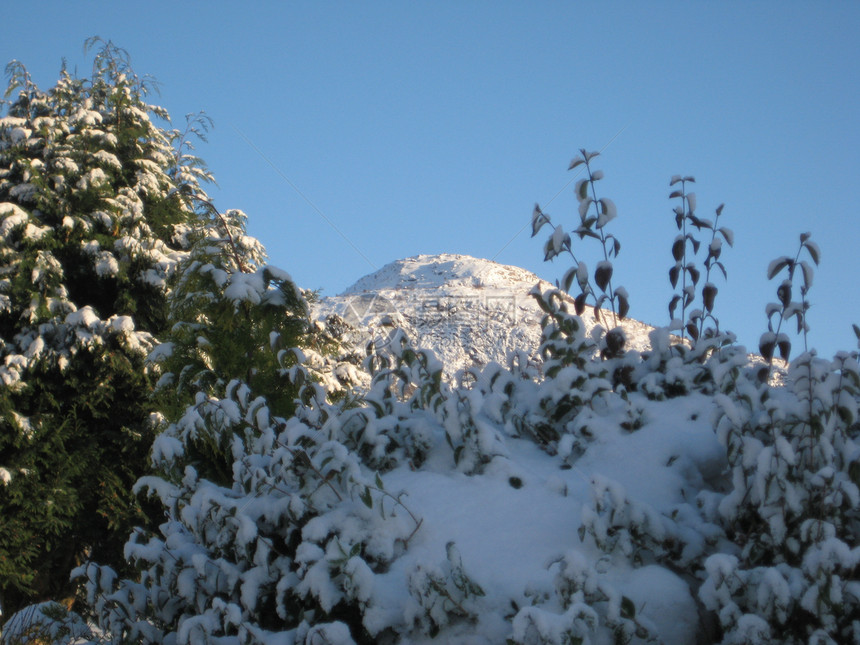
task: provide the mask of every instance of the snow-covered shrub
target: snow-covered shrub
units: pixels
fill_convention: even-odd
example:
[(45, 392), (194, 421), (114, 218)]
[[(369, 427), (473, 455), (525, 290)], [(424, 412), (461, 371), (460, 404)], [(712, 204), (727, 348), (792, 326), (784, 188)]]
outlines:
[(582, 522), (579, 528), (580, 539), (584, 540), (586, 535), (590, 536), (598, 548), (607, 553), (618, 552), (640, 564), (645, 558), (644, 552), (649, 552), (659, 559), (677, 548), (675, 533), (669, 519), (664, 517), (646, 504), (637, 503), (628, 499), (623, 486), (595, 475), (591, 481), (592, 503), (583, 505), (582, 514)]
[[(687, 183), (695, 183), (694, 177), (675, 175), (670, 181), (670, 188), (680, 183), (680, 188), (673, 190), (669, 199), (680, 198), (680, 204), (674, 209), (675, 223), (679, 233), (673, 241), (672, 254), (675, 262), (669, 273), (672, 288), (679, 288), (680, 293), (673, 295), (669, 305), (670, 329), (680, 329), (682, 341), (687, 334), (691, 341), (693, 356), (700, 357), (726, 344), (727, 340), (720, 331), (719, 322), (713, 312), (718, 289), (711, 279), (711, 272), (716, 266), (726, 278), (726, 270), (720, 259), (723, 242), (733, 246), (734, 235), (731, 229), (719, 226), (719, 219), (724, 207), (721, 203), (716, 209), (714, 221), (700, 218), (695, 214), (697, 202), (695, 193), (687, 191)], [(694, 262), (702, 242), (693, 234), (693, 230), (710, 232), (704, 265), (704, 280), (701, 290), (702, 308), (692, 309), (688, 316), (687, 311), (696, 299), (696, 289), (703, 274)], [(676, 319), (674, 314), (679, 303), (681, 307), (681, 317)]]
[[(552, 289), (545, 292), (535, 289), (531, 293), (545, 313), (541, 321), (542, 329), (540, 354), (544, 361), (545, 378), (538, 381), (536, 388), (517, 379), (515, 384), (522, 394), (514, 397), (522, 403), (510, 411), (520, 435), (530, 436), (551, 451), (559, 453), (568, 463), (583, 453), (588, 443), (596, 438), (605, 424), (619, 423), (624, 430), (632, 431), (641, 426), (641, 411), (634, 406), (627, 395), (627, 387), (635, 388), (634, 376), (642, 359), (636, 352), (623, 350), (626, 340), (612, 340), (624, 333), (618, 328), (605, 335), (599, 326), (595, 329), (594, 338), (585, 337), (582, 319), (568, 311), (566, 299), (560, 291)], [(597, 354), (601, 343), (605, 349)]]
[(453, 541), (446, 544), (446, 560), (439, 566), (417, 564), (409, 574), (407, 584), (411, 600), (406, 610), (406, 621), (417, 625), (420, 631), (434, 637), (451, 622), (462, 620), (472, 620), (476, 618), (480, 610), (477, 600), (485, 596), (484, 589), (466, 574), (459, 551)]
[[(370, 599), (375, 569), (384, 568), (396, 557), (415, 527), (408, 516), (379, 512), (386, 494), (350, 450), (294, 417), (283, 420), (271, 414), (266, 401), (240, 382), (232, 381), (222, 399), (200, 393), (195, 402), (156, 439), (152, 454), (159, 474), (142, 478), (137, 487), (159, 497), (167, 515), (157, 534), (136, 533), (126, 546), (126, 554), (141, 570), (140, 580), (118, 580), (110, 569), (89, 563), (76, 572), (86, 580), (88, 599), (113, 643), (129, 638), (138, 642), (193, 642), (196, 638), (231, 642), (257, 642), (270, 632), (293, 633), (304, 621), (311, 625), (339, 619), (360, 630), (362, 609)], [(202, 439), (229, 447), (230, 469), (227, 481), (206, 480), (189, 460), (186, 449)]]
[(368, 466), (381, 470), (386, 470), (406, 462), (417, 468), (425, 461), (432, 444), (432, 433), (442, 415), (442, 410), (449, 389), (442, 381), (442, 366), (431, 351), (415, 349), (401, 330), (393, 330), (385, 346), (371, 345), (365, 366), (372, 375), (371, 387), (363, 396), (363, 407), (347, 411), (338, 421), (339, 430), (345, 443), (358, 452)]
[(454, 452), (454, 459), (459, 470), (468, 474), (480, 473), (484, 467), (497, 457), (503, 457), (507, 454), (501, 433), (489, 420), (483, 410), (483, 398), (477, 389), (468, 390), (454, 389), (445, 400), (443, 424), (446, 432), (445, 437)]
[[(573, 232), (581, 239), (587, 237), (596, 239), (601, 243), (603, 259), (597, 263), (592, 280), (599, 290), (599, 294), (594, 290), (587, 266), (577, 258), (572, 249), (570, 235), (564, 231), (563, 225), (557, 225), (545, 245), (545, 260), (551, 260), (566, 251), (572, 258), (574, 266), (566, 272), (559, 286), (569, 293), (575, 279), (581, 292), (575, 297), (575, 309), (578, 315), (584, 311), (590, 295), (596, 318), (600, 321), (602, 308), (607, 302), (611, 308), (613, 325), (617, 326), (618, 318), (623, 319), (629, 310), (628, 294), (623, 287), (612, 288), (613, 266), (609, 258), (617, 256), (622, 245), (614, 235), (606, 233), (605, 226), (617, 216), (617, 210), (613, 201), (607, 198), (597, 198), (596, 184), (605, 176), (602, 170), (592, 170), (591, 162), (600, 152), (582, 150), (570, 163), (569, 171), (584, 165), (586, 176), (576, 181), (574, 192), (579, 204), (578, 211), (581, 222)], [(551, 224), (549, 217), (536, 204), (532, 217), (532, 238), (536, 235), (544, 225)], [(621, 351), (623, 344), (608, 349), (612, 352)]]
[[(796, 257), (780, 257), (767, 268), (770, 279), (787, 269), (788, 276), (777, 288), (778, 302), (767, 306), (768, 331), (762, 338), (760, 350), (767, 364), (763, 369), (750, 364), (742, 349), (732, 347), (733, 336), (720, 331), (712, 310), (717, 291), (709, 276), (714, 267), (726, 272), (719, 259), (723, 241), (732, 244), (732, 232), (717, 224), (722, 206), (713, 222), (695, 216), (695, 196), (685, 190), (692, 178), (674, 177), (671, 183), (681, 185), (671, 196), (682, 200), (675, 212), (680, 233), (673, 245), (672, 286), (681, 288), (670, 304), (670, 315), (680, 303), (682, 315), (669, 329), (652, 332), (652, 348), (638, 357), (607, 350), (608, 334), (600, 339), (609, 391), (627, 396), (636, 391), (656, 401), (702, 393), (711, 396), (717, 408), (715, 430), (726, 451), (731, 478), (697, 491), (695, 506), (685, 502), (662, 514), (628, 497), (621, 488), (594, 477), (593, 504), (584, 506), (580, 536), (589, 535), (598, 548), (636, 563), (655, 562), (705, 580), (698, 594), (706, 607), (717, 613), (725, 642), (843, 642), (858, 641), (860, 589), (857, 582), (860, 493), (860, 455), (857, 414), (860, 389), (856, 355), (839, 354), (832, 363), (805, 353), (790, 365), (783, 382), (773, 379), (771, 364), (776, 349), (787, 360), (791, 345), (781, 323), (795, 317), (806, 347), (808, 291), (812, 281), (812, 265), (800, 259), (804, 250), (817, 265), (820, 251), (804, 233)], [(548, 258), (567, 250), (574, 258), (574, 266), (564, 278), (566, 288), (577, 278), (584, 294), (588, 292), (588, 275), (572, 253), (569, 236), (559, 226), (546, 246)], [(712, 233), (704, 266), (703, 309), (691, 309), (702, 274), (693, 261), (701, 243), (692, 234), (693, 229)], [(555, 332), (556, 354), (569, 365), (576, 362), (580, 353), (557, 341), (565, 334)], [(533, 232), (550, 221), (537, 207), (533, 216)], [(792, 298), (795, 274), (803, 276), (799, 302)], [(551, 379), (556, 380), (565, 370), (550, 356)], [(668, 331), (680, 328), (691, 340), (673, 341)], [(573, 384), (574, 399), (585, 391), (581, 382)], [(590, 360), (576, 366), (591, 377)], [(550, 621), (544, 625), (548, 634), (559, 625)], [(588, 450), (587, 444), (576, 442), (577, 451)]]
[(45, 643), (56, 645), (72, 645), (94, 639), (94, 634), (81, 616), (55, 601), (49, 601), (27, 606), (8, 618), (0, 635), (0, 645), (21, 645)]
[[(719, 511), (728, 534), (741, 549), (734, 560), (716, 554), (708, 562), (708, 578), (701, 592), (710, 609), (717, 610), (730, 638), (740, 638), (746, 615), (753, 614), (767, 620), (769, 636), (779, 642), (819, 642), (850, 642), (860, 628), (860, 585), (857, 580), (860, 551), (857, 542), (860, 531), (860, 430), (857, 413), (860, 396), (860, 369), (854, 356), (843, 353), (826, 362), (806, 353), (795, 359), (789, 367), (786, 386), (778, 388), (751, 379), (739, 382), (736, 397), (718, 396), (721, 412), (717, 428), (732, 467), (732, 491), (720, 502)], [(766, 591), (780, 580), (778, 596)], [(749, 589), (735, 585), (735, 580), (748, 580)]]
[(631, 599), (623, 595), (598, 572), (580, 551), (571, 551), (550, 564), (549, 569), (553, 576), (553, 592), (531, 590), (527, 593), (535, 604), (520, 609), (512, 620), (513, 634), (508, 642), (517, 645), (565, 645), (607, 642), (607, 635), (616, 643), (625, 644), (633, 642), (659, 642), (654, 625), (646, 618), (637, 615), (636, 605)]
[(364, 405), (358, 409), (346, 410), (330, 426), (352, 448), (359, 452), (367, 465), (380, 470), (387, 470), (405, 462), (418, 469), (425, 460), (435, 442), (434, 433), (442, 432), (458, 469), (469, 474), (477, 473), (496, 456), (505, 455), (501, 434), (484, 411), (484, 391), (477, 386), (453, 388), (442, 380), (443, 367), (431, 351), (414, 348), (401, 329), (395, 329), (385, 344), (372, 344), (365, 364), (373, 375), (370, 389), (361, 397)]
[(596, 630), (599, 622), (598, 614), (586, 603), (574, 603), (562, 613), (554, 613), (535, 606), (522, 608), (512, 620), (513, 633), (507, 642), (511, 645), (591, 645), (593, 642), (591, 638)]
[(542, 330), (540, 352), (543, 363), (543, 372), (549, 378), (553, 378), (562, 368), (573, 367), (584, 369), (593, 360), (598, 348), (592, 339), (585, 336), (584, 326), (579, 316), (570, 313), (563, 293), (557, 289), (551, 289), (545, 292), (536, 287), (530, 293), (544, 313), (541, 323)]
[[(783, 256), (775, 259), (768, 265), (767, 279), (773, 279), (785, 269), (788, 275), (777, 288), (777, 303), (769, 303), (766, 308), (768, 323), (768, 330), (760, 339), (759, 350), (763, 358), (771, 365), (776, 349), (784, 361), (788, 361), (791, 350), (791, 343), (788, 335), (782, 331), (782, 326), (785, 321), (795, 318), (798, 334), (803, 335), (804, 351), (808, 351), (808, 337), (809, 327), (806, 320), (806, 314), (810, 305), (806, 297), (812, 285), (814, 271), (808, 262), (800, 259), (804, 250), (817, 266), (820, 259), (820, 249), (810, 238), (810, 233), (802, 233), (798, 249), (794, 258)], [(802, 275), (802, 283), (799, 290), (801, 297), (800, 303), (793, 300), (794, 283), (795, 275), (798, 269)], [(776, 315), (777, 322), (774, 330), (773, 320)]]

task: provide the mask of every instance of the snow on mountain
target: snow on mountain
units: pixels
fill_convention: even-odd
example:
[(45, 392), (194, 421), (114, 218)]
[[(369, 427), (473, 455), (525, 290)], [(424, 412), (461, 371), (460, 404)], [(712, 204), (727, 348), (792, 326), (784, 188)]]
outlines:
[[(505, 365), (509, 351), (522, 351), (536, 359), (541, 333), (540, 323), (543, 313), (529, 292), (536, 285), (545, 290), (553, 286), (527, 270), (465, 255), (441, 254), (417, 256), (395, 261), (360, 279), (338, 296), (321, 298), (315, 307), (315, 316), (320, 319), (336, 313), (354, 328), (355, 340), (362, 344), (373, 337), (384, 339), (390, 327), (401, 327), (418, 347), (432, 349), (443, 363), (449, 377), (461, 369), (494, 361)], [(631, 347), (642, 349), (648, 348), (648, 334), (653, 328), (628, 318), (621, 322)], [(598, 323), (589, 308), (581, 317), (589, 334)], [(611, 312), (606, 312), (605, 326), (612, 328)]]

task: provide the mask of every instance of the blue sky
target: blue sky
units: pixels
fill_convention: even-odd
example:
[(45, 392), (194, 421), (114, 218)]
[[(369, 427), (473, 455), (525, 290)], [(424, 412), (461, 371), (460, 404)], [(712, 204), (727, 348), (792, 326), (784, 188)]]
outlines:
[[(776, 297), (764, 273), (771, 258), (796, 253), (799, 233), (810, 230), (823, 255), (810, 296), (811, 343), (824, 355), (856, 346), (850, 323), (860, 323), (860, 210), (855, 189), (860, 168), (860, 2), (615, 2), (599, 3), (381, 2), (369, 3), (109, 2), (35, 2), (0, 26), (0, 61), (20, 59), (44, 89), (55, 82), (62, 58), (85, 75), (92, 60), (81, 52), (84, 39), (96, 34), (129, 50), (135, 70), (161, 81), (161, 96), (153, 97), (181, 124), (186, 113), (204, 110), (216, 121), (208, 143), (198, 147), (220, 185), (210, 191), (218, 206), (248, 212), (251, 231), (267, 245), (271, 262), (291, 272), (298, 284), (334, 295), (365, 274), (393, 260), (421, 253), (463, 253), (529, 268), (548, 280), (563, 275), (567, 262), (542, 263), (542, 239), (530, 239), (527, 226), (535, 201), (558, 222), (573, 228), (578, 218), (571, 185), (554, 198), (572, 177), (567, 164), (579, 148), (605, 149), (596, 166), (605, 171), (601, 194), (614, 200), (620, 215), (609, 227), (622, 243), (613, 281), (628, 288), (632, 316), (655, 325), (667, 323), (673, 225), (668, 181), (675, 173), (695, 175), (699, 217), (711, 217), (719, 202), (726, 203), (721, 222), (735, 231), (736, 244), (722, 254), (730, 280), (718, 279), (717, 316), (751, 349), (766, 328), (765, 305)], [(586, 239), (577, 253), (593, 267), (600, 250)]]

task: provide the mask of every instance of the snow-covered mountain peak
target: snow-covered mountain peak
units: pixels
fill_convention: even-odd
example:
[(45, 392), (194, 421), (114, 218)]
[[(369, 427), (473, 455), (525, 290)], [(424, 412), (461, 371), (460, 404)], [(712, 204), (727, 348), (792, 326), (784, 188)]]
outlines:
[[(431, 349), (443, 363), (445, 373), (450, 377), (463, 368), (485, 365), (493, 360), (504, 365), (510, 352), (524, 352), (538, 363), (543, 312), (529, 292), (538, 284), (544, 290), (553, 286), (527, 270), (465, 255), (442, 254), (438, 255), (421, 255), (395, 261), (362, 278), (338, 296), (321, 298), (315, 307), (314, 317), (321, 319), (335, 313), (354, 329), (354, 340), (359, 346), (372, 338), (384, 339), (393, 327), (401, 327), (417, 347)], [(628, 318), (622, 322), (630, 347), (644, 349), (649, 345), (648, 334), (653, 328)], [(587, 334), (598, 324), (589, 308), (581, 317)]]
[(527, 291), (541, 281), (536, 275), (524, 269), (470, 256), (453, 254), (440, 254), (438, 255), (420, 255), (391, 262), (373, 273), (362, 278), (343, 292), (340, 296), (348, 296), (371, 292), (411, 289), (440, 290), (449, 292), (459, 287), (480, 289), (485, 288)]

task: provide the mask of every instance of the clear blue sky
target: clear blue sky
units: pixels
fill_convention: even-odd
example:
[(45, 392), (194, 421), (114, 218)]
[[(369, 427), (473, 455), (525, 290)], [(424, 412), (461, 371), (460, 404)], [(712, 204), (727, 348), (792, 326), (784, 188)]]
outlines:
[[(717, 316), (751, 349), (767, 326), (763, 308), (776, 297), (764, 274), (771, 258), (795, 253), (799, 232), (811, 231), (824, 256), (811, 295), (811, 342), (823, 355), (856, 347), (850, 323), (860, 321), (860, 206), (856, 197), (860, 155), (860, 2), (609, 2), (605, 3), (377, 2), (209, 2), (40, 2), (6, 14), (0, 32), (0, 60), (20, 59), (45, 89), (55, 82), (63, 56), (84, 75), (92, 60), (81, 52), (84, 39), (96, 34), (129, 50), (136, 72), (152, 74), (163, 84), (159, 102), (181, 124), (185, 113), (204, 110), (216, 121), (209, 143), (198, 147), (220, 184), (210, 192), (220, 208), (237, 207), (249, 213), (251, 231), (267, 245), (271, 262), (291, 272), (298, 284), (334, 295), (365, 274), (393, 260), (421, 253), (463, 253), (525, 267), (550, 280), (562, 276), (567, 263), (542, 264), (542, 243), (526, 230), (534, 202), (573, 229), (577, 218), (571, 186), (548, 204), (571, 177), (566, 167), (578, 148), (606, 149), (597, 166), (606, 172), (601, 193), (617, 202), (619, 217), (610, 226), (623, 245), (613, 280), (631, 293), (631, 315), (648, 323), (667, 323), (673, 225), (668, 180), (676, 172), (697, 177), (698, 215), (709, 218), (720, 201), (726, 204), (721, 222), (735, 230), (736, 246), (723, 254), (730, 281), (718, 280)], [(593, 266), (599, 250), (586, 242), (579, 254)], [(287, 177), (317, 208), (311, 207), (282, 177)], [(316, 209), (348, 238), (348, 244)]]

